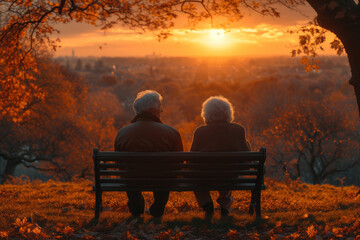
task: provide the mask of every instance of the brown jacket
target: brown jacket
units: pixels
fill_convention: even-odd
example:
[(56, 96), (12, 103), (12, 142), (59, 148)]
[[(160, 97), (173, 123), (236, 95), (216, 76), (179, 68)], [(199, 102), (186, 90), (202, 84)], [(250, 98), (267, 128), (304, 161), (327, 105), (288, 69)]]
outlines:
[(192, 145), (190, 151), (216, 152), (235, 151), (250, 151), (250, 146), (246, 139), (244, 127), (238, 124), (234, 123), (211, 123), (197, 128), (194, 134)]
[(179, 151), (183, 151), (183, 147), (181, 137), (178, 131), (169, 125), (163, 124), (160, 120), (153, 116), (143, 116), (139, 117), (136, 117), (131, 124), (124, 127), (119, 131), (115, 140), (115, 151), (143, 152), (156, 152)]

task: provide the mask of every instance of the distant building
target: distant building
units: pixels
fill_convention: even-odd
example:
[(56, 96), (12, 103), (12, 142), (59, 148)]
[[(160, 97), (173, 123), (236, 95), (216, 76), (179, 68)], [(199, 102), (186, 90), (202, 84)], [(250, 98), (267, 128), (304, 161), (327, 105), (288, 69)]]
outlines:
[(83, 69), (82, 59), (81, 61), (80, 57), (77, 61), (75, 68), (75, 71), (82, 71)]
[(71, 66), (70, 67), (70, 62), (68, 58), (66, 58), (66, 62), (65, 67), (70, 70)]

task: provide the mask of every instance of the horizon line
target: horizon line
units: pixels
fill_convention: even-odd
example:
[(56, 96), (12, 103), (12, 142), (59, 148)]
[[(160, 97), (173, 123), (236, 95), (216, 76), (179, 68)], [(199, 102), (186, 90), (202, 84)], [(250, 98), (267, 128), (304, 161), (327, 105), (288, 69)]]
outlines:
[[(116, 56), (98, 56), (94, 55), (82, 56), (62, 55), (56, 56), (52, 56), (52, 58), (105, 58), (262, 58), (281, 57), (298, 58), (304, 56), (298, 56), (292, 57), (290, 53), (289, 54), (267, 55), (248, 55), (226, 56), (218, 56), (214, 55), (204, 56), (182, 56), (155, 54), (153, 55), (151, 54), (139, 56), (140, 55), (132, 55), (124, 56), (126, 55), (120, 56), (122, 55)], [(344, 57), (348, 58), (346, 54), (342, 55), (332, 54), (324, 54), (322, 55), (317, 56), (314, 58), (329, 57)]]

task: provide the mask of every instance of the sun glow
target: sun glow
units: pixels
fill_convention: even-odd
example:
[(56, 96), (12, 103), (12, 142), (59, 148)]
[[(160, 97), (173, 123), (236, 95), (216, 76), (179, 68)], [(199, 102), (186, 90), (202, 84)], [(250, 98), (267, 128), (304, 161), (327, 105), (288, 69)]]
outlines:
[(221, 29), (211, 29), (209, 32), (210, 37), (212, 41), (221, 41), (224, 37), (225, 31)]
[(208, 37), (207, 42), (210, 46), (215, 47), (219, 47), (227, 45), (228, 41), (225, 30), (221, 29), (211, 29), (209, 30), (208, 31)]

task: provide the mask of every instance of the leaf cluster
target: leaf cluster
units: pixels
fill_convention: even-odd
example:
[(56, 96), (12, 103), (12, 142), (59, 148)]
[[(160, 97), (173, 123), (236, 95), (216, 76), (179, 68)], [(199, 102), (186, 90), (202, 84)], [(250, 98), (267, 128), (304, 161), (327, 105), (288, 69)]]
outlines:
[[(291, 57), (300, 56), (304, 56), (301, 58), (301, 62), (304, 66), (307, 73), (313, 70), (318, 73), (319, 69), (319, 60), (316, 59), (319, 51), (324, 51), (324, 44), (329, 37), (330, 33), (329, 31), (319, 26), (316, 20), (308, 23), (308, 25), (299, 28), (295, 30), (291, 30), (288, 32), (292, 34), (296, 33), (299, 37), (299, 41), (298, 42), (299, 48), (291, 50)], [(331, 49), (334, 49), (338, 55), (343, 54), (345, 49), (343, 44), (341, 42), (336, 36), (332, 35), (333, 40), (330, 44)]]

